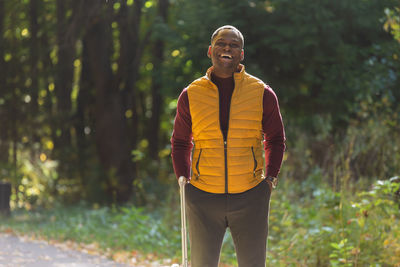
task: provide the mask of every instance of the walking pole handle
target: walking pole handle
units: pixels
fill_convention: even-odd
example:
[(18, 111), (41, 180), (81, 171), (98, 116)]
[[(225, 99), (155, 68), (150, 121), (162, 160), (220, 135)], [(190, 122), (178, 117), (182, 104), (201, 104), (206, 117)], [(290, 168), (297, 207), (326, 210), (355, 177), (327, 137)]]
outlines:
[(180, 176), (178, 180), (179, 181), (179, 185), (180, 187), (184, 186), (187, 182), (186, 183), (187, 179), (183, 176)]
[(187, 240), (186, 219), (185, 198), (185, 188), (187, 181), (185, 177), (184, 176), (180, 176), (178, 180), (178, 181), (180, 188), (180, 192), (181, 212), (181, 230), (182, 250), (182, 267), (188, 267), (187, 245)]

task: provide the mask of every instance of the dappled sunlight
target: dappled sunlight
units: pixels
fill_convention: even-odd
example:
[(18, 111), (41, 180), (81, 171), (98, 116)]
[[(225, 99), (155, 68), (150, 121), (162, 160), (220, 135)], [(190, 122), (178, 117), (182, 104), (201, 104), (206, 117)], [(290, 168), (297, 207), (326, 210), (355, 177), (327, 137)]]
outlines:
[[(0, 1), (0, 186), (0, 264), (29, 265), (28, 255), (45, 264), (67, 266), (65, 253), (84, 252), (68, 263), (107, 261), (135, 266), (169, 266), (180, 263), (179, 189), (171, 161), (171, 139), (180, 93), (192, 81), (203, 76), (212, 63), (207, 56), (212, 31), (220, 25), (231, 24), (243, 31), (245, 57), (242, 63), (247, 71), (265, 81), (276, 93), (285, 128), (286, 147), (277, 188), (272, 192), (269, 222), (267, 266), (400, 266), (400, 190), (400, 9), (398, 0), (299, 0), (295, 1), (267, 0), (230, 1), (226, 0), (180, 0), (18, 1)], [(228, 232), (223, 241), (220, 267), (237, 266), (235, 247)], [(49, 246), (54, 256), (43, 253), (39, 246)], [(31, 252), (23, 247), (25, 243), (33, 246)]]

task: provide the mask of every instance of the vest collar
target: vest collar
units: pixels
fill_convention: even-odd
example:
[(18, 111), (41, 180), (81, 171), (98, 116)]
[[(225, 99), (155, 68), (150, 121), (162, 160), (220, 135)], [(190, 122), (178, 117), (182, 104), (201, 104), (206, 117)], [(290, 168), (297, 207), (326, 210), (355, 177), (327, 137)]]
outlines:
[[(238, 72), (235, 72), (234, 75), (234, 79), (235, 81), (240, 80), (242, 80), (244, 76), (245, 72), (245, 66), (243, 64), (239, 64), (238, 68)], [(210, 67), (209, 67), (206, 73), (206, 75), (207, 79), (211, 81), (211, 73), (213, 69), (213, 66), (212, 66)]]

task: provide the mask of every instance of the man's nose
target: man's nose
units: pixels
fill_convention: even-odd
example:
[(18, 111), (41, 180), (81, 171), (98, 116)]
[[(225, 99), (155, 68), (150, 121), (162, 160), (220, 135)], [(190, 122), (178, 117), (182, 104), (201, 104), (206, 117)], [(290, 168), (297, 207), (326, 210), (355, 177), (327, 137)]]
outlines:
[(224, 50), (230, 50), (231, 49), (231, 45), (227, 43), (228, 44), (225, 44), (224, 48), (223, 46)]

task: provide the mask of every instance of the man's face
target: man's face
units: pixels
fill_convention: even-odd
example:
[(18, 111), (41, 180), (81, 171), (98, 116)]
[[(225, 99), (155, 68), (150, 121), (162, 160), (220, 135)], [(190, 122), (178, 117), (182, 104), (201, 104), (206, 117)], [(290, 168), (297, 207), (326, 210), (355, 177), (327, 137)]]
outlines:
[(219, 76), (232, 76), (232, 73), (236, 71), (237, 67), (244, 57), (244, 52), (242, 48), (242, 43), (240, 38), (238, 34), (233, 30), (228, 29), (224, 29), (219, 31), (216, 37), (212, 41), (211, 45), (209, 46), (208, 55), (211, 58), (214, 69), (215, 74)]

